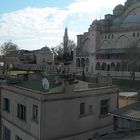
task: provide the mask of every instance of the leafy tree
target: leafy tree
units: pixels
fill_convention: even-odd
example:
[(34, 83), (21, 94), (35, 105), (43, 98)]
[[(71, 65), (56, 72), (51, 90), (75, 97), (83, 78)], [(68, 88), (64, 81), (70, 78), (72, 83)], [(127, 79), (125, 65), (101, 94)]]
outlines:
[(4, 63), (3, 66), (3, 75), (5, 72), (6, 65), (10, 59), (10, 57), (17, 57), (18, 55), (18, 46), (11, 41), (7, 41), (9, 42), (4, 42), (0, 47), (0, 51), (2, 56), (3, 62)]

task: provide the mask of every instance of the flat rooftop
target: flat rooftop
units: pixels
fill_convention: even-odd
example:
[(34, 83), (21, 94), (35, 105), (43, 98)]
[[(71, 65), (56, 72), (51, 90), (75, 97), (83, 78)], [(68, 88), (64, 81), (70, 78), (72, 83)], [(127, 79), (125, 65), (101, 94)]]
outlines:
[(57, 76), (52, 74), (50, 75), (50, 74), (44, 77), (39, 77), (36, 79), (31, 79), (27, 81), (19, 82), (21, 83), (16, 84), (16, 86), (25, 88), (38, 91), (43, 92), (48, 92), (43, 88), (42, 84), (42, 80), (43, 78), (47, 78), (49, 82), (49, 86), (50, 84), (49, 89), (55, 88), (57, 85), (55, 83), (55, 76)]

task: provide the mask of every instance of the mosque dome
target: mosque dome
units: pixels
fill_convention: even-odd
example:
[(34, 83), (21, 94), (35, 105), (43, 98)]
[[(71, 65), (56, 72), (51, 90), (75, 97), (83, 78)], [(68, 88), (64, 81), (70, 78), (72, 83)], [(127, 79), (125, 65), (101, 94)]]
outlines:
[(94, 20), (92, 23), (92, 25), (99, 24), (99, 21), (98, 20)]
[(113, 13), (115, 16), (120, 16), (124, 11), (124, 6), (120, 4), (118, 5), (114, 8)]
[(41, 48), (39, 52), (40, 53), (51, 53), (51, 51), (49, 47), (45, 46), (46, 47)]
[(121, 4), (117, 5), (114, 9), (115, 10), (120, 10), (124, 9), (124, 6)]
[(121, 17), (117, 17), (119, 18), (115, 18), (112, 22), (113, 25), (119, 25), (123, 23), (123, 18)]
[(140, 16), (138, 15), (129, 15), (124, 21), (124, 22), (122, 23), (127, 24), (131, 23), (140, 24)]

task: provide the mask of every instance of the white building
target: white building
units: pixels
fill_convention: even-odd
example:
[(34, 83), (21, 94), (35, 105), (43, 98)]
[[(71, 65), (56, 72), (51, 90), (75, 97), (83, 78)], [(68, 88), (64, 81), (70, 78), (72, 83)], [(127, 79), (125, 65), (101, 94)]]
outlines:
[[(86, 72), (95, 73), (93, 74), (100, 73), (104, 75), (109, 74), (114, 77), (116, 76), (120, 78), (127, 77), (131, 76), (130, 75), (130, 67), (127, 62), (126, 64), (125, 58), (123, 62), (123, 56), (125, 56), (126, 48), (129, 48), (131, 44), (135, 44), (138, 48), (140, 44), (140, 1), (138, 0), (127, 0), (127, 2), (123, 5), (118, 5), (114, 8), (113, 13), (114, 14), (107, 14), (104, 19), (98, 20), (93, 21), (88, 30), (88, 32), (86, 32), (82, 35), (78, 35), (77, 38), (77, 57), (76, 61), (77, 65), (77, 70), (80, 69), (85, 69)], [(136, 62), (135, 69), (136, 73), (135, 73), (137, 78), (140, 78), (140, 62)]]
[(65, 81), (62, 85), (58, 84), (59, 86), (54, 85), (54, 80), (53, 82), (52, 77), (48, 77), (50, 84), (50, 89), (47, 91), (44, 90), (41, 84), (41, 78), (36, 79), (29, 81), (24, 82), (14, 86), (8, 85), (3, 85), (1, 88), (2, 115), (2, 132), (3, 140), (93, 140), (97, 135), (99, 136), (107, 133), (113, 131), (113, 118), (107, 114), (109, 112), (115, 110), (118, 106), (117, 102), (118, 98), (118, 88), (110, 85), (106, 86), (98, 87), (90, 85), (89, 89), (88, 83), (80, 81), (76, 82), (70, 81), (73, 79), (65, 79)]

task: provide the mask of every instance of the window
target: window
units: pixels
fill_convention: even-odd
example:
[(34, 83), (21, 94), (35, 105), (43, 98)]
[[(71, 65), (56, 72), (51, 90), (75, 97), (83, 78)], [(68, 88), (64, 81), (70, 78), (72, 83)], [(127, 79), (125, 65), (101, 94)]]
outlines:
[(22, 140), (22, 138), (20, 138), (20, 137), (16, 135), (15, 138), (15, 140)]
[(139, 32), (137, 32), (137, 37), (139, 37)]
[(3, 101), (3, 110), (9, 112), (10, 112), (10, 100), (8, 98), (4, 98)]
[(33, 105), (33, 117), (32, 115), (33, 120), (37, 120), (38, 116), (38, 106), (37, 105)]
[(101, 100), (100, 105), (100, 115), (107, 115), (109, 111), (109, 100), (108, 99), (106, 100)]
[(45, 59), (44, 57), (42, 62), (45, 63)]
[(108, 35), (108, 39), (110, 39), (110, 35)]
[(10, 129), (6, 128), (8, 127), (3, 126), (3, 140), (11, 140), (11, 133)]
[(85, 113), (85, 103), (80, 103), (80, 115), (86, 114)]
[(114, 35), (112, 35), (112, 40), (114, 37)]
[(26, 120), (26, 106), (22, 105), (23, 104), (18, 104), (17, 109), (17, 117), (23, 120)]
[(135, 37), (135, 31), (133, 34), (133, 37)]
[(93, 106), (91, 105), (88, 106), (89, 112), (90, 113), (94, 112), (93, 111)]

